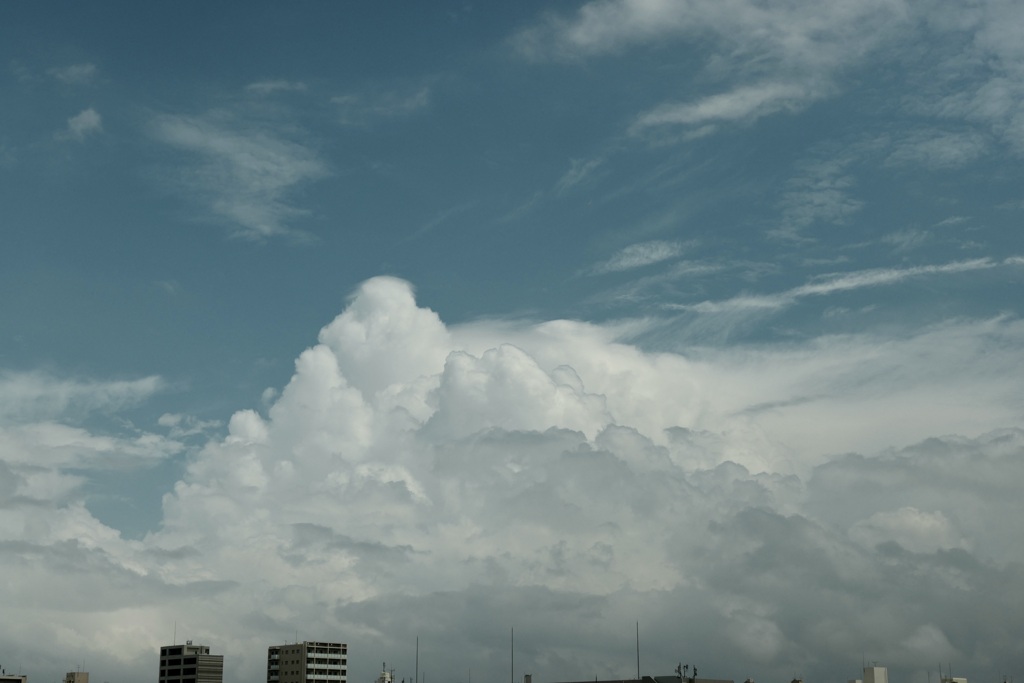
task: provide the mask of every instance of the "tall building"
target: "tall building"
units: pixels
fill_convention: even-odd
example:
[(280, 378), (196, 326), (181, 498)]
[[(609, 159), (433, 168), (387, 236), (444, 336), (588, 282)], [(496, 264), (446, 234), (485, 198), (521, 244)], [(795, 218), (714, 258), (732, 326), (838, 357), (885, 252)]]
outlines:
[(161, 646), (160, 656), (159, 683), (222, 683), (223, 677), (223, 655), (210, 655), (210, 647), (202, 645), (193, 645), (192, 641), (187, 641), (185, 645)]
[(347, 645), (343, 643), (305, 641), (305, 642), (268, 647), (267, 676), (267, 683), (347, 683)]
[(64, 683), (89, 683), (89, 673), (87, 672), (75, 671), (77, 672), (68, 672), (65, 676)]

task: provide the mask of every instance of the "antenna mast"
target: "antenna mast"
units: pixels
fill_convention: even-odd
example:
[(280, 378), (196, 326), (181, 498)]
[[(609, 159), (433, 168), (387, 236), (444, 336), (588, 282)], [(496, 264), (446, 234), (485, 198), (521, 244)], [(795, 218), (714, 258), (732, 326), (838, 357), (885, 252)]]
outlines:
[(637, 681), (641, 680), (640, 669), (640, 660), (639, 637), (639, 623), (637, 620), (636, 625), (636, 648), (637, 670)]

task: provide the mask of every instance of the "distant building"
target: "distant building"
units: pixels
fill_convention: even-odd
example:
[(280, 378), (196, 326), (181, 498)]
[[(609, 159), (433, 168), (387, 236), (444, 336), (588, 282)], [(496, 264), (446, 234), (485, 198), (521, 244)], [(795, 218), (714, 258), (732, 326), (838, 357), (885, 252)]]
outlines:
[(347, 644), (327, 642), (303, 641), (305, 642), (268, 647), (267, 676), (267, 683), (347, 683)]
[(27, 675), (18, 675), (8, 674), (5, 672), (0, 672), (0, 683), (27, 683)]
[(87, 672), (75, 671), (77, 672), (68, 672), (65, 676), (64, 683), (89, 683), (89, 673)]
[(888, 683), (887, 668), (878, 666), (863, 667), (863, 683)]
[(210, 647), (202, 645), (193, 645), (192, 641), (187, 641), (185, 645), (161, 646), (160, 655), (159, 683), (223, 683), (223, 655), (210, 655)]

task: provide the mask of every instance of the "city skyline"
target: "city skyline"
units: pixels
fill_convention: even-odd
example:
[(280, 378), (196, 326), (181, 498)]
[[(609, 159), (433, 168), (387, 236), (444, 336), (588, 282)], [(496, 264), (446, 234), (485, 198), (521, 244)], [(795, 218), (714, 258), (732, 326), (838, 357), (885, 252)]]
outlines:
[(562, 2), (173, 2), (0, 2), (0, 610), (0, 661), (50, 683), (83, 662), (97, 683), (153, 680), (155, 650), (184, 633), (225, 653), (225, 683), (264, 681), (268, 643), (327, 637), (351, 646), (350, 682), (371, 683), (382, 660), (416, 671), (439, 683), (467, 681), (622, 679), (636, 674), (636, 639), (644, 672), (664, 673), (685, 661), (720, 679), (846, 683), (870, 660), (887, 665), (891, 683), (929, 683), (939, 663), (977, 683), (998, 683), (1024, 666), (1024, 554), (1017, 532), (1024, 467), (1024, 3), (1007, 0), (574, 0)]

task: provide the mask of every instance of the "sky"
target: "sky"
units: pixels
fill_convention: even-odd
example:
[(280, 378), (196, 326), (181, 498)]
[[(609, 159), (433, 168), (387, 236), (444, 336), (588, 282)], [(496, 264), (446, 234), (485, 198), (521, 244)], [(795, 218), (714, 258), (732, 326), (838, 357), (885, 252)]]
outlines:
[(300, 640), (347, 642), (350, 683), (371, 683), (382, 665), (412, 683), (418, 642), (420, 683), (592, 680), (660, 674), (684, 663), (713, 678), (844, 683), (871, 662), (888, 667), (892, 683), (928, 683), (950, 673), (983, 683), (1024, 676), (1024, 549), (1019, 530), (1024, 479), (1024, 4), (1010, 0), (612, 0), (545, 2), (42, 2), (0, 2), (0, 668), (48, 683), (81, 668), (97, 683), (155, 681), (159, 646), (189, 639), (225, 656), (225, 683), (264, 681), (266, 647)]

